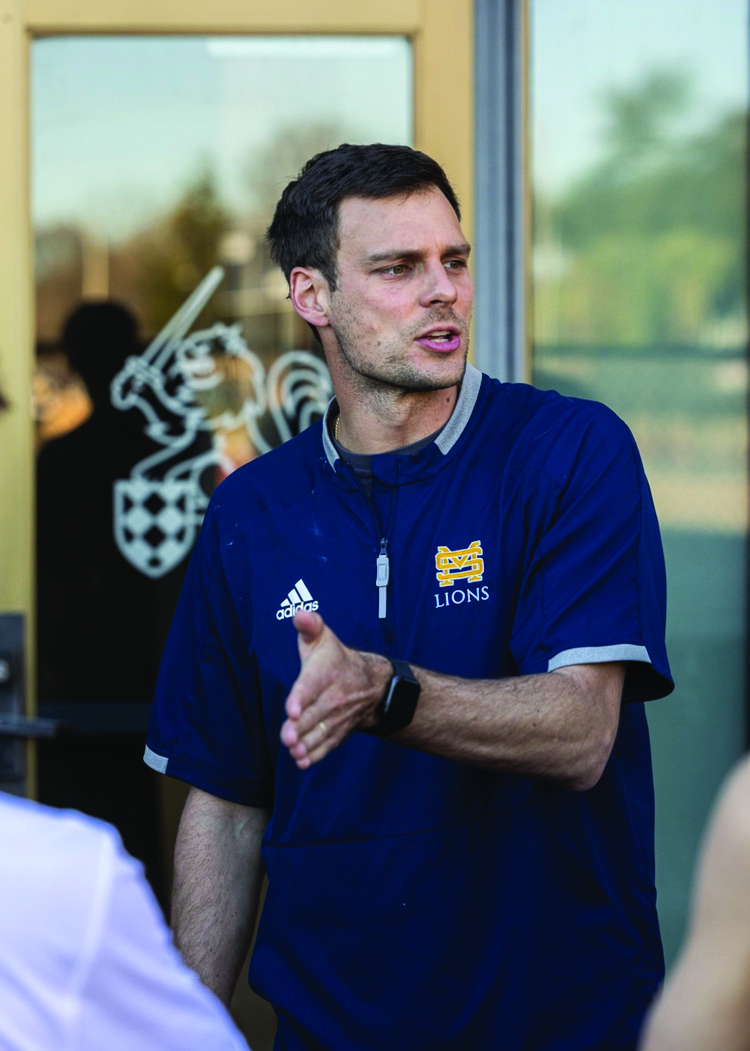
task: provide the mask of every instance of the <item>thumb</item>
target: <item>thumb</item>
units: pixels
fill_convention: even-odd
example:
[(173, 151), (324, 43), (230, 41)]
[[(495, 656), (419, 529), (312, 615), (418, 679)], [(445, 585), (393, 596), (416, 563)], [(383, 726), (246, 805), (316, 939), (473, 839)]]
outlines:
[(300, 611), (294, 616), (293, 624), (298, 633), (298, 639), (301, 658), (307, 656), (309, 649), (314, 648), (321, 640), (326, 629), (325, 623), (319, 614), (309, 611)]

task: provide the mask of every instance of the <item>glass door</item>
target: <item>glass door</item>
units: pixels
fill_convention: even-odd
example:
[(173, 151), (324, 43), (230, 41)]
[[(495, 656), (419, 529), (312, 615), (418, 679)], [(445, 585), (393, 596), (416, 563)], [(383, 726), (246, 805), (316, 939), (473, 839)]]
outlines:
[[(128, 6), (112, 0), (76, 0), (61, 10), (58, 0), (8, 0), (0, 26), (0, 405), (0, 614), (0, 748), (5, 704), (15, 708), (14, 718), (40, 715), (66, 723), (68, 735), (33, 748), (15, 737), (0, 758), (2, 785), (58, 805), (76, 805), (117, 823), (129, 848), (145, 861), (154, 887), (165, 901), (174, 824), (182, 803), (181, 787), (163, 778), (156, 788), (141, 759), (147, 707), (167, 624), (207, 498), (224, 475), (292, 435), (319, 415), (330, 393), (329, 379), (313, 340), (288, 306), (283, 280), (269, 262), (263, 236), (277, 194), (313, 152), (345, 140), (411, 142), (441, 160), (460, 193), (468, 231), (472, 225), (472, 0), (384, 0), (375, 7), (330, 0), (255, 5), (228, 0), (190, 7), (172, 0)], [(246, 1026), (255, 1048), (271, 1045), (263, 1023)], [(238, 1016), (258, 1014), (239, 990)]]
[[(342, 141), (413, 142), (413, 47), (405, 36), (53, 36), (33, 42), (31, 54), (32, 218), (35, 238), (37, 675), (39, 713), (67, 725), (67, 737), (38, 744), (39, 800), (80, 809), (116, 823), (129, 850), (146, 861), (153, 884), (159, 886), (160, 820), (155, 794), (160, 779), (140, 762), (150, 700), (177, 593), (211, 492), (224, 475), (296, 433), (322, 414), (332, 393), (327, 370), (311, 333), (290, 307), (285, 280), (266, 250), (264, 235), (281, 189), (309, 157)], [(384, 83), (373, 106), (372, 84)]]
[[(73, 805), (116, 822), (130, 850), (144, 860), (157, 893), (165, 900), (172, 837), (183, 794), (173, 781), (153, 782), (141, 759), (146, 716), (160, 652), (179, 586), (211, 490), (226, 473), (289, 437), (320, 415), (331, 391), (317, 346), (289, 307), (283, 280), (269, 259), (262, 237), (278, 193), (311, 154), (345, 140), (411, 142), (440, 159), (458, 189), (471, 230), (472, 144), (472, 0), (384, 0), (375, 10), (334, 0), (253, 5), (220, 0), (197, 11), (171, 0), (154, 0), (146, 13), (109, 0), (77, 0), (62, 11), (56, 0), (10, 0), (0, 28), (0, 385), (6, 410), (0, 414), (0, 742), (4, 697), (21, 712), (63, 722), (68, 734), (32, 748), (13, 740), (14, 756), (28, 750), (29, 765), (12, 787), (56, 805)], [(13, 690), (2, 682), (5, 637), (16, 639)]]

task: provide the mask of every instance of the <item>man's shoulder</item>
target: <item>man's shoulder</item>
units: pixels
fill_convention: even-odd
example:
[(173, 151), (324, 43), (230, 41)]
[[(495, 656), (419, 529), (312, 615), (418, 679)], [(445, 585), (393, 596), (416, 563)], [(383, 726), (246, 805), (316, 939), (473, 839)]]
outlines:
[(214, 502), (231, 505), (244, 505), (249, 500), (267, 501), (292, 497), (301, 489), (306, 491), (323, 456), (321, 437), (322, 423), (312, 425), (295, 437), (241, 466), (221, 482), (214, 494)]
[(524, 382), (507, 382), (487, 377), (488, 403), (492, 409), (508, 417), (527, 421), (547, 419), (551, 422), (565, 422), (573, 418), (581, 424), (589, 419), (594, 420), (600, 419), (622, 427), (622, 422), (615, 412), (602, 402), (563, 394), (554, 389), (543, 389)]
[(582, 449), (605, 446), (610, 450), (632, 448), (633, 440), (627, 425), (612, 410), (601, 402), (563, 395), (554, 390), (543, 390), (526, 383), (506, 383), (492, 379), (488, 385), (486, 405), (480, 434), (486, 443), (491, 436), (500, 439), (506, 450), (508, 462), (517, 467), (526, 467), (565, 478)]

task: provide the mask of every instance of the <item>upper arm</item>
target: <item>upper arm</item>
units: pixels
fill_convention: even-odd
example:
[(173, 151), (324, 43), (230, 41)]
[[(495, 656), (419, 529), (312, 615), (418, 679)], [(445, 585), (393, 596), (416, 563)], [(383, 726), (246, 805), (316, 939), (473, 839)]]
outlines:
[(627, 665), (625, 661), (611, 661), (607, 662), (579, 664), (562, 666), (551, 672), (552, 675), (564, 676), (575, 682), (580, 689), (592, 697), (605, 711), (619, 713)]
[(232, 512), (233, 499), (224, 482), (214, 493), (187, 570), (163, 654), (149, 721), (146, 760), (154, 769), (223, 798), (262, 807), (273, 800), (274, 768), (263, 708), (257, 655), (254, 645), (253, 601), (239, 601), (253, 593), (246, 542), (234, 542), (241, 511)]
[(540, 478), (535, 488), (511, 648), (517, 668), (525, 674), (552, 671), (562, 666), (607, 662), (633, 662), (627, 681), (627, 700), (643, 700), (665, 695), (672, 687), (664, 644), (666, 585), (660, 536), (648, 485), (631, 435), (623, 423), (603, 408), (590, 406), (564, 414), (545, 462), (548, 473)]

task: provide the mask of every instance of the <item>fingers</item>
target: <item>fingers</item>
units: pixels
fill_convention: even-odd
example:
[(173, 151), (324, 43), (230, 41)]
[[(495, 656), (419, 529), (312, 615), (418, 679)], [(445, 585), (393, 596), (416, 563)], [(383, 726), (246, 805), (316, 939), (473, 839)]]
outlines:
[(321, 719), (316, 720), (309, 712), (304, 712), (304, 720), (290, 717), (284, 723), (281, 730), (281, 739), (283, 744), (291, 750), (302, 745), (301, 755), (310, 747), (316, 747), (331, 734), (331, 720), (329, 715), (328, 721)]
[(289, 694), (286, 706), (287, 714), (293, 718), (299, 718), (303, 710), (316, 699), (325, 688), (333, 673), (333, 668), (341, 659), (345, 649), (337, 637), (326, 625), (321, 616), (316, 613), (307, 611), (298, 611), (293, 620), (293, 624), (298, 633), (298, 643), (301, 666), (300, 673)]
[(298, 643), (301, 666), (301, 671), (287, 699), (286, 708), (287, 714), (292, 718), (299, 718), (306, 706), (313, 702), (323, 685), (319, 675), (309, 665), (310, 658), (316, 653), (320, 654), (323, 645), (326, 641), (333, 649), (338, 641), (335, 635), (326, 626), (321, 616), (313, 612), (299, 611), (293, 619), (293, 624), (298, 633)]
[[(293, 623), (297, 631), (301, 663), (300, 672), (288, 695), (285, 707), (287, 718), (282, 727), (281, 740), (299, 767), (305, 769), (325, 756), (370, 716), (382, 693), (383, 685), (376, 677), (374, 687), (370, 664), (373, 656), (352, 650), (345, 646), (317, 613), (301, 610), (295, 615)], [(390, 666), (385, 658), (379, 659), (385, 663), (390, 675)]]
[(341, 729), (347, 722), (348, 711), (337, 691), (334, 695), (327, 693), (304, 707), (298, 716), (293, 714), (291, 710), (295, 707), (290, 700), (287, 704), (287, 718), (282, 727), (281, 736), (282, 741), (290, 750), (301, 743), (306, 749), (315, 748), (326, 739), (345, 736)]
[[(308, 724), (310, 720), (306, 713), (330, 688), (334, 680), (334, 675), (329, 662), (322, 651), (318, 650), (314, 655), (314, 659), (303, 660), (300, 673), (288, 695), (285, 707), (286, 713), (290, 719), (297, 720), (305, 718), (305, 729), (309, 729)], [(320, 712), (317, 718), (325, 718), (325, 712)]]
[(340, 681), (347, 678), (340, 669), (332, 669), (319, 650), (315, 657), (305, 664), (287, 699), (286, 706), (287, 719), (282, 726), (281, 740), (300, 767), (305, 768), (325, 755), (340, 743), (356, 727), (358, 716), (357, 693), (350, 694)]
[[(282, 739), (289, 748), (290, 754), (300, 769), (306, 769), (313, 763), (320, 760), (339, 744), (345, 735), (341, 731), (339, 726), (331, 727), (327, 721), (322, 719), (315, 723), (312, 728), (304, 734), (300, 734), (298, 724), (292, 729), (293, 720), (288, 720), (282, 729)], [(287, 744), (285, 737), (296, 737), (295, 743)]]

